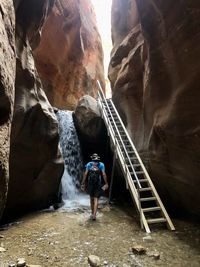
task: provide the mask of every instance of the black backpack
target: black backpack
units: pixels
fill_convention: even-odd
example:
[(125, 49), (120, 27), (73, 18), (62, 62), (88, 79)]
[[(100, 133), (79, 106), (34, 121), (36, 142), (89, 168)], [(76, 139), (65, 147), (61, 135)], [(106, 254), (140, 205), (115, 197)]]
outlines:
[(99, 168), (99, 162), (92, 162), (91, 165), (92, 165), (89, 171), (88, 172), (88, 183), (91, 185), (96, 185), (100, 184), (101, 180), (101, 170)]

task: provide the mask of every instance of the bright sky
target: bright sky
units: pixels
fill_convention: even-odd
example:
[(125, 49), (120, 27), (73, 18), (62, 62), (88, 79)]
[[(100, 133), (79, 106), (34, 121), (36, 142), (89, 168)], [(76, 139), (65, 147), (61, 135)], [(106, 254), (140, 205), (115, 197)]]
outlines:
[[(104, 53), (104, 61), (105, 73), (105, 77), (107, 80), (108, 64), (109, 66), (110, 57), (110, 53), (112, 48), (111, 33), (111, 10), (112, 0), (91, 0), (94, 6), (97, 19), (97, 23), (100, 35), (101, 35), (102, 42)], [(109, 86), (107, 82), (108, 89), (109, 91)]]

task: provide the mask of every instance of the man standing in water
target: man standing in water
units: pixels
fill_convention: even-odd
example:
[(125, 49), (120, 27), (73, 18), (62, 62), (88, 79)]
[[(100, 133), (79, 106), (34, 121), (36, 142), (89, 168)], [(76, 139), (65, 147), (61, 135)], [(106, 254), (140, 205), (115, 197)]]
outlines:
[[(100, 196), (102, 190), (104, 191), (108, 189), (108, 185), (107, 178), (105, 171), (105, 167), (103, 163), (101, 162), (100, 161), (100, 157), (95, 152), (91, 157), (92, 161), (88, 163), (87, 162), (85, 173), (84, 171), (83, 179), (81, 185), (81, 190), (85, 192), (86, 186), (86, 178), (88, 178), (87, 187), (87, 191), (90, 196), (90, 202), (92, 214), (91, 216), (92, 220), (96, 220), (96, 216), (98, 205), (98, 199)], [(103, 187), (101, 187), (101, 175), (103, 176), (104, 182), (105, 183)]]

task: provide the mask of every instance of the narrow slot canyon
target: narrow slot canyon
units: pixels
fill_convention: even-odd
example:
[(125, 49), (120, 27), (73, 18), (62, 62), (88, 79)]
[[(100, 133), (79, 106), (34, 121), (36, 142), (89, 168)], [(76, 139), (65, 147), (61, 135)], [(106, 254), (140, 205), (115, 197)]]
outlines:
[[(59, 267), (99, 266), (116, 267), (175, 267), (200, 267), (200, 230), (199, 226), (200, 212), (200, 118), (199, 100), (200, 72), (200, 2), (193, 0), (149, 0), (0, 0), (0, 225), (0, 267), (44, 267), (48, 266)], [(97, 162), (99, 185), (98, 197), (91, 196), (89, 185), (92, 171), (88, 169), (91, 163)], [(97, 215), (94, 210), (93, 201), (99, 197)]]

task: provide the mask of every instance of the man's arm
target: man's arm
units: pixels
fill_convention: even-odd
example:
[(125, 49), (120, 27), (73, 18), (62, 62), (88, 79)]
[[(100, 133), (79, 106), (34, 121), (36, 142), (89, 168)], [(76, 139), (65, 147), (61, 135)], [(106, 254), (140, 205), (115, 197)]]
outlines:
[(105, 184), (104, 185), (102, 188), (103, 190), (107, 190), (108, 188), (107, 176), (105, 172), (106, 171), (102, 171), (102, 174), (104, 181)]
[(85, 182), (87, 177), (88, 171), (89, 170), (85, 170), (84, 175), (83, 173), (83, 178), (81, 184), (81, 190), (83, 190), (84, 192), (85, 188)]

